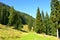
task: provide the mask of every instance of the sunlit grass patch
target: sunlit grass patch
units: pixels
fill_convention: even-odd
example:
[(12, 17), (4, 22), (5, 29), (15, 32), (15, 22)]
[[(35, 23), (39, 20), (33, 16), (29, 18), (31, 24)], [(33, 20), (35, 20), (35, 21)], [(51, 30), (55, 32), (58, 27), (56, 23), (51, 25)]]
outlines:
[(22, 32), (11, 28), (7, 26), (3, 25), (0, 24), (0, 40), (11, 39), (13, 39), (20, 38), (22, 35), (21, 36)]
[(57, 40), (59, 39), (53, 36), (47, 36), (43, 34), (38, 34), (34, 33), (30, 33), (26, 35), (19, 40)]

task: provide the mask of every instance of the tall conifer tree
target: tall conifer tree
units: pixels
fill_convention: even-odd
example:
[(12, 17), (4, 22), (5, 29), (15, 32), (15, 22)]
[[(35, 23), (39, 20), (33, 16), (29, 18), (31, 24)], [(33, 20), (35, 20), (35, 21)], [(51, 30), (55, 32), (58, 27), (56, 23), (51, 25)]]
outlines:
[(50, 19), (52, 20), (52, 24), (53, 23), (55, 28), (57, 28), (57, 33), (58, 31), (59, 26), (60, 28), (59, 24), (60, 26), (60, 4), (58, 0), (51, 0), (51, 12)]
[(41, 27), (42, 23), (42, 20), (39, 8), (38, 7), (37, 12), (35, 24), (35, 31), (38, 33), (42, 33), (42, 25)]

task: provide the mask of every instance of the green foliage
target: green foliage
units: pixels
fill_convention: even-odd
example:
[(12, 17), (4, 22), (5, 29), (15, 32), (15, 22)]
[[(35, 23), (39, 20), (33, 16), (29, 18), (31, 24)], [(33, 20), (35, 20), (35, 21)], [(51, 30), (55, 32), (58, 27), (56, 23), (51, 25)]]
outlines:
[(46, 11), (45, 22), (45, 31), (47, 35), (50, 31), (49, 28), (50, 30), (49, 20), (49, 16), (47, 12)]
[(43, 10), (41, 14), (42, 20), (44, 20), (44, 14)]
[(39, 8), (38, 7), (37, 12), (35, 24), (35, 31), (38, 33), (42, 33), (42, 27), (43, 29), (42, 24), (42, 20)]
[(17, 29), (20, 29), (22, 25), (26, 25), (24, 24), (29, 25), (31, 28), (32, 24), (31, 27), (29, 23), (30, 22), (29, 17), (32, 21), (32, 23), (34, 18), (27, 14), (22, 12), (20, 12), (14, 9), (14, 8), (4, 4), (0, 2), (0, 23), (4, 25), (14, 26), (16, 30)]
[(45, 23), (46, 25), (45, 20), (44, 12), (42, 10), (41, 15), (42, 21), (42, 25), (43, 29), (42, 30), (44, 34), (46, 31)]
[(13, 25), (14, 17), (15, 13), (14, 15), (14, 9), (12, 8), (10, 8), (9, 11), (10, 14), (8, 18), (9, 18), (8, 26), (9, 25)]
[(6, 24), (8, 23), (8, 15), (9, 15), (7, 7), (4, 6), (0, 8), (0, 23), (5, 25)]
[(28, 26), (30, 32), (31, 30), (33, 25), (33, 21), (32, 18), (29, 18), (29, 23), (28, 24), (29, 28)]
[(56, 24), (56, 28), (58, 28), (58, 26), (60, 23), (60, 15), (59, 17), (60, 13), (60, 5), (58, 0), (51, 0), (51, 17), (50, 15), (52, 22)]
[(51, 25), (50, 23), (51, 29), (51, 35), (56, 35), (56, 31), (58, 27), (59, 29), (60, 21), (60, 15), (59, 17), (60, 13), (60, 4), (58, 0), (51, 0), (51, 13), (50, 17)]

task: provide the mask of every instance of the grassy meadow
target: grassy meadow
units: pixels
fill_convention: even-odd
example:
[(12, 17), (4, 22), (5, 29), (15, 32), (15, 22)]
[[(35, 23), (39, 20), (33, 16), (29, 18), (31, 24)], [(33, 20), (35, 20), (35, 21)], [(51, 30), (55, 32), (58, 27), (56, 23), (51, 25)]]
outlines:
[(3, 25), (0, 24), (0, 40), (57, 40), (59, 39), (53, 36), (49, 36), (44, 34), (38, 34), (34, 32), (29, 32), (27, 33), (23, 32), (13, 29), (13, 27), (10, 27)]

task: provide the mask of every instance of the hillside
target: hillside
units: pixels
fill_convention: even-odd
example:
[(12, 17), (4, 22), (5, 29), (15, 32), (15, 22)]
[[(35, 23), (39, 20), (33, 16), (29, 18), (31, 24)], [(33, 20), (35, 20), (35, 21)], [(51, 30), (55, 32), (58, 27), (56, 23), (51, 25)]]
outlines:
[(0, 40), (13, 40), (19, 38), (20, 38), (24, 35), (26, 34), (26, 33), (13, 29), (12, 28), (14, 27), (10, 27), (5, 25), (0, 24)]
[(44, 34), (38, 34), (34, 32), (25, 33), (17, 30), (13, 29), (13, 27), (11, 27), (4, 25), (0, 24), (0, 40), (57, 40), (59, 39), (53, 36), (49, 36)]
[(19, 28), (23, 25), (29, 25), (33, 26), (34, 18), (26, 13), (15, 10), (14, 7), (12, 7), (1, 2), (0, 3), (0, 24), (6, 25), (13, 26), (17, 29), (21, 29)]

